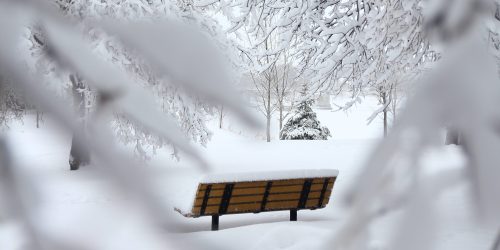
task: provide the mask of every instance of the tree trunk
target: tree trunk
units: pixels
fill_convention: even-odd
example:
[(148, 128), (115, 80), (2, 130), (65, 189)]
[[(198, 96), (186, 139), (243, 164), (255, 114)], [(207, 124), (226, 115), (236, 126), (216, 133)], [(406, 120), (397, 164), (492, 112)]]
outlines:
[[(83, 135), (84, 131), (85, 102), (85, 95), (84, 93), (85, 87), (82, 81), (78, 77), (74, 75), (70, 75), (70, 79), (72, 84), (72, 91), (75, 111), (78, 116), (80, 120), (80, 127), (78, 132)], [(88, 151), (86, 147), (82, 145), (75, 140), (75, 135), (73, 135), (71, 148), (69, 160), (70, 170), (78, 170), (81, 165), (87, 165), (90, 161), (90, 156)]]
[(75, 136), (73, 136), (72, 141), (69, 160), (70, 170), (78, 170), (80, 166), (83, 166), (88, 164), (90, 159), (89, 153), (86, 148), (75, 140)]
[(392, 124), (393, 127), (396, 120), (396, 109), (394, 106), (392, 112), (393, 112), (392, 115), (393, 117)]
[(267, 120), (266, 129), (266, 136), (267, 142), (270, 142), (271, 140), (270, 130), (271, 124), (271, 82), (272, 81), (268, 80), (267, 97), (267, 105), (266, 116)]
[(387, 110), (384, 110), (383, 113), (384, 119), (383, 117), (384, 121), (384, 137), (388, 136), (387, 135), (388, 126), (387, 121)]
[(41, 127), (39, 126), (40, 122), (40, 117), (41, 119), (40, 114), (40, 113), (37, 109), (36, 112), (36, 128), (37, 128)]
[(445, 141), (445, 145), (455, 144), (456, 145), (460, 145), (460, 135), (458, 131), (454, 129), (450, 128), (448, 128), (447, 131), (447, 133)]
[(222, 129), (223, 121), (223, 107), (222, 105), (220, 109), (219, 124), (219, 128)]
[(279, 126), (280, 132), (283, 126), (283, 119), (284, 121), (283, 112), (284, 108), (283, 106), (283, 102), (280, 102), (279, 107)]
[(397, 99), (398, 101), (397, 96), (397, 94), (396, 89), (393, 89), (392, 92), (393, 92), (392, 96), (393, 96), (392, 100), (392, 104), (393, 108), (392, 109), (393, 119), (392, 123), (393, 125), (396, 121), (397, 113), (397, 102), (398, 104)]
[(381, 93), (384, 107), (383, 114), (383, 121), (384, 137), (388, 136), (387, 135), (388, 125), (387, 103), (387, 101), (386, 92), (383, 92)]
[(271, 124), (271, 115), (269, 110), (267, 113), (266, 132), (266, 138), (267, 142), (270, 142), (271, 140), (270, 130)]

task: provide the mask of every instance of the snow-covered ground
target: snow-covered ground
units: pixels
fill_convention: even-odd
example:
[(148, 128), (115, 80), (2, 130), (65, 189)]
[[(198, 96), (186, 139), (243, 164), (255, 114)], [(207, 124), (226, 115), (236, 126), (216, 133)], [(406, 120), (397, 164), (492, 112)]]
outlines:
[[(370, 99), (346, 112), (333, 112), (326, 110), (317, 110), (320, 121), (332, 131), (333, 137), (327, 141), (273, 141), (269, 143), (237, 132), (238, 128), (226, 123), (223, 129), (218, 129), (215, 120), (209, 124), (215, 134), (207, 147), (199, 149), (210, 164), (211, 171), (217, 173), (303, 169), (336, 169), (340, 171), (330, 202), (325, 209), (298, 212), (298, 222), (290, 222), (288, 211), (254, 214), (230, 215), (220, 217), (220, 231), (210, 232), (210, 217), (186, 218), (173, 211), (173, 206), (191, 200), (198, 180), (204, 175), (193, 167), (189, 159), (181, 158), (181, 162), (176, 162), (170, 159), (168, 150), (161, 151), (151, 162), (151, 166), (138, 166), (151, 174), (151, 182), (155, 185), (158, 198), (172, 210), (165, 211), (174, 226), (168, 231), (144, 231), (144, 214), (138, 213), (140, 206), (130, 202), (131, 195), (112, 188), (107, 180), (98, 175), (91, 166), (70, 173), (67, 161), (71, 136), (63, 133), (48, 119), (39, 130), (35, 128), (35, 123), (28, 118), (21, 124), (12, 125), (7, 134), (15, 161), (36, 189), (37, 223), (43, 232), (59, 239), (77, 241), (80, 246), (100, 246), (104, 249), (161, 249), (151, 239), (158, 236), (173, 239), (197, 249), (321, 249), (328, 248), (324, 244), (336, 244), (332, 239), (345, 218), (346, 212), (341, 203), (347, 189), (356, 185), (354, 179), (370, 150), (376, 143), (382, 133), (380, 120), (366, 126), (366, 118), (376, 109), (374, 100)], [(440, 223), (435, 230), (438, 244), (437, 249), (449, 250), (466, 249), (488, 249), (492, 243), (495, 230), (481, 227), (475, 222), (469, 205), (472, 201), (466, 199), (467, 186), (461, 185), (444, 193), (435, 203), (440, 212)], [(461, 167), (460, 154), (456, 147), (444, 147), (430, 152), (427, 160), (433, 168)], [(384, 249), (385, 240), (392, 233), (390, 227), (399, 216), (397, 212), (382, 219), (372, 231), (375, 240), (371, 244), (376, 249)], [(16, 224), (5, 220), (0, 226), (0, 250), (18, 249)], [(171, 249), (179, 249), (178, 244)]]

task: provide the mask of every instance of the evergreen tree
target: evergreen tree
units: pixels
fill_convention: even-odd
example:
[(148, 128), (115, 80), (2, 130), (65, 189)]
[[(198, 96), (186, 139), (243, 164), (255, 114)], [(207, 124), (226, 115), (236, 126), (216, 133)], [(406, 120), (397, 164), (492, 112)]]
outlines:
[[(312, 110), (311, 106), (314, 101), (310, 99), (305, 98), (297, 107), (293, 115), (287, 122), (282, 129), (280, 133), (280, 140), (327, 140), (331, 135), (329, 129), (326, 127), (322, 127), (317, 119), (316, 113)], [(307, 90), (305, 86), (301, 94), (305, 97)]]

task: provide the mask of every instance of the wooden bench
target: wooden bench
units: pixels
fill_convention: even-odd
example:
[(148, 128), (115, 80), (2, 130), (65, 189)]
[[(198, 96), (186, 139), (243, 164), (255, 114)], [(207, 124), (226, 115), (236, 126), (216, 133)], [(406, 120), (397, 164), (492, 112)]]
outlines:
[(212, 216), (212, 231), (218, 230), (219, 224), (219, 216), (228, 214), (255, 213), (286, 210), (290, 210), (290, 221), (297, 221), (297, 210), (309, 209), (311, 210), (323, 208), (327, 205), (336, 179), (338, 174), (338, 170), (308, 170), (306, 171), (268, 172), (233, 175), (212, 176), (201, 181), (198, 186), (193, 204), (190, 212), (184, 212), (177, 208), (175, 209), (186, 217)]

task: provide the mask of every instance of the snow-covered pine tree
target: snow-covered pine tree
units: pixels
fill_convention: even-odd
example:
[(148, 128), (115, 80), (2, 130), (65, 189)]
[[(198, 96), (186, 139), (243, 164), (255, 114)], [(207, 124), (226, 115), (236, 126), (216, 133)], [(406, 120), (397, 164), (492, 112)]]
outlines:
[(321, 126), (320, 122), (317, 120), (317, 116), (311, 107), (314, 101), (310, 98), (306, 98), (306, 88), (304, 87), (302, 94), (304, 98), (297, 107), (292, 116), (286, 123), (283, 127), (280, 133), (280, 140), (327, 140), (331, 135), (329, 130), (327, 127)]

